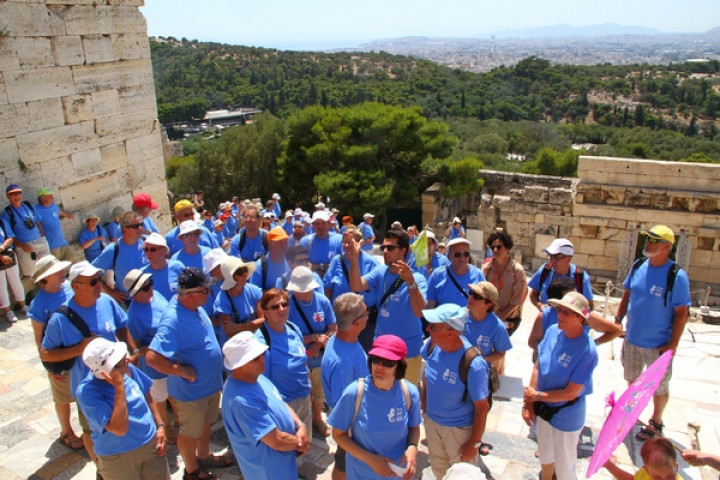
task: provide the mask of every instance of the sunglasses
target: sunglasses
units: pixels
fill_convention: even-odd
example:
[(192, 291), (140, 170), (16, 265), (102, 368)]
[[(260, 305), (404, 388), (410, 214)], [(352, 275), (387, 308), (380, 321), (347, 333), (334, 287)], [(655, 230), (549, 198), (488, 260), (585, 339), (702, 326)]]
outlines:
[(97, 285), (100, 280), (99, 278), (93, 278), (93, 279), (87, 282), (80, 282), (78, 281), (74, 283), (84, 284), (87, 284), (93, 287)]
[(381, 245), (380, 248), (381, 251), (387, 251), (385, 250), (393, 251), (400, 248), (399, 246), (395, 245)]
[(279, 310), (288, 308), (289, 304), (288, 302), (283, 302), (279, 303), (268, 307), (272, 310), (278, 311)]
[(503, 244), (500, 244), (496, 245), (491, 245), (491, 248), (493, 251), (498, 250), (498, 251), (503, 249), (504, 247), (504, 245)]
[(663, 242), (663, 240), (658, 238), (651, 237), (647, 237), (646, 242), (647, 243), (654, 245), (658, 243)]
[(143, 250), (145, 252), (149, 252), (154, 253), (160, 250), (164, 249), (164, 247), (144, 247)]
[(154, 283), (152, 277), (145, 282), (145, 284), (140, 289), (140, 291), (144, 292), (148, 292), (153, 286)]
[(187, 295), (197, 293), (199, 293), (203, 295), (206, 295), (210, 293), (210, 289), (208, 288), (204, 288), (199, 290), (194, 290), (183, 292)]
[(131, 229), (135, 229), (142, 228), (142, 223), (138, 223), (134, 224), (130, 224), (125, 226), (125, 228)]
[(430, 324), (428, 327), (429, 330), (435, 332), (447, 332), (453, 330), (452, 328), (441, 326), (443, 325), (435, 324)]
[(391, 368), (395, 367), (398, 363), (398, 361), (395, 361), (382, 358), (376, 356), (372, 356), (371, 359), (372, 364), (380, 364), (385, 367), (390, 368)]
[(549, 255), (549, 258), (554, 261), (561, 261), (567, 258), (569, 258), (568, 256), (560, 254), (555, 254), (553, 255)]
[(466, 251), (462, 252), (454, 252), (453, 255), (454, 258), (458, 258), (463, 257), (468, 258), (470, 257), (470, 253), (469, 251)]
[(468, 294), (478, 301), (485, 301), (488, 300), (484, 297), (478, 294), (473, 290), (472, 289), (468, 289)]
[(297, 264), (310, 264), (311, 262), (309, 258), (308, 257), (304, 257), (304, 258), (295, 259), (294, 263)]
[(242, 276), (248, 273), (248, 268), (246, 267), (239, 267), (233, 274), (233, 275)]

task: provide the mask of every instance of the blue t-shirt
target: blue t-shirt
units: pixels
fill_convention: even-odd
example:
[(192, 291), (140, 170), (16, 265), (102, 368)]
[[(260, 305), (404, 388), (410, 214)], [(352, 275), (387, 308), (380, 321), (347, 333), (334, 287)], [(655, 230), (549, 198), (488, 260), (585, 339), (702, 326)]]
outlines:
[(172, 255), (171, 259), (178, 261), (186, 267), (194, 267), (203, 270), (203, 258), (211, 249), (205, 246), (200, 246), (198, 252), (194, 254), (189, 254), (184, 250), (180, 250), (176, 252)]
[[(7, 236), (15, 238), (20, 242), (27, 243), (37, 239), (41, 236), (40, 231), (37, 225), (38, 222), (43, 223), (43, 218), (33, 206), (23, 202), (20, 207), (16, 208), (11, 205), (7, 205), (0, 215), (0, 217), (6, 221), (5, 229), (6, 227)], [(29, 228), (25, 223), (26, 219), (32, 222), (32, 228)], [(13, 212), (14, 224), (12, 221), (8, 211)]]
[(485, 357), (496, 352), (505, 352), (513, 347), (506, 329), (502, 321), (492, 312), (488, 312), (482, 321), (478, 321), (468, 318), (465, 328), (464, 335), (471, 344), (479, 347)]
[[(178, 237), (179, 230), (179, 226), (176, 226), (169, 231), (165, 236), (166, 241), (171, 255), (183, 249), (184, 246), (182, 242)], [(199, 238), (199, 245), (207, 247), (210, 249), (217, 248), (220, 246), (212, 235), (210, 231), (198, 223), (198, 226), (202, 233)]]
[[(372, 453), (379, 454), (399, 463), (407, 447), (408, 428), (419, 426), (421, 422), (419, 394), (415, 386), (406, 381), (410, 398), (410, 406), (406, 405), (400, 381), (395, 381), (393, 387), (387, 391), (381, 390), (374, 386), (372, 378), (369, 374), (364, 380), (364, 392), (352, 430), (352, 439), (362, 447)], [(328, 422), (335, 428), (345, 432), (349, 431), (355, 412), (355, 406), (359, 383), (355, 381), (344, 390), (340, 399), (328, 418)], [(370, 466), (348, 453), (346, 459), (347, 479), (368, 479), (377, 480), (389, 478), (377, 475)]]
[[(256, 308), (259, 301), (263, 294), (262, 290), (255, 285), (246, 283), (241, 293), (233, 297), (226, 291), (222, 291), (217, 294), (214, 304), (214, 314), (224, 314), (230, 316), (233, 323), (247, 323), (257, 318)], [(234, 317), (234, 312), (237, 312), (237, 318)], [(230, 299), (230, 298), (232, 298), (232, 305)]]
[(456, 238), (462, 238), (462, 235), (465, 235), (466, 233), (464, 226), (460, 225), (459, 228), (451, 227), (450, 229), (449, 236), (448, 240), (452, 240)]
[[(291, 295), (289, 302), (289, 316), (288, 321), (293, 323), (301, 331), (303, 336), (315, 333), (324, 333), (328, 327), (336, 323), (336, 319), (334, 311), (328, 299), (324, 294), (319, 294), (313, 291), (313, 297), (309, 303), (305, 303)], [(308, 358), (308, 365), (311, 369), (320, 366), (322, 353), (320, 356), (313, 358)], [(300, 312), (302, 311), (310, 326), (310, 331)]]
[(213, 227), (210, 231), (212, 236), (214, 237), (215, 242), (219, 244), (219, 245), (223, 245), (224, 242), (226, 237), (225, 234), (224, 229), (218, 230)]
[(226, 238), (230, 238), (238, 233), (239, 227), (239, 220), (232, 214), (228, 219), (223, 230), (223, 234), (224, 234)]
[(95, 453), (99, 456), (106, 456), (129, 452), (146, 444), (155, 438), (156, 432), (155, 421), (145, 396), (149, 391), (152, 384), (152, 380), (132, 364), (128, 364), (129, 373), (124, 376), (124, 380), (127, 408), (128, 423), (127, 432), (123, 435), (116, 435), (107, 430), (106, 427), (112, 416), (114, 404), (115, 387), (106, 380), (96, 378), (92, 373), (88, 373), (79, 386), (77, 393), (77, 401), (88, 421), (94, 446)]
[(291, 217), (290, 222), (286, 221), (281, 224), (284, 231), (285, 231), (287, 235), (291, 237), (293, 234), (294, 226), (294, 222)]
[(69, 300), (75, 294), (67, 281), (62, 284), (62, 288), (57, 292), (52, 293), (48, 292), (42, 288), (40, 288), (30, 304), (28, 314), (32, 320), (44, 325), (48, 323), (49, 319), (58, 307)]
[(53, 203), (46, 207), (39, 204), (34, 206), (42, 220), (43, 232), (48, 242), (50, 249), (56, 249), (67, 245), (67, 241), (64, 237), (60, 219), (60, 209), (55, 203)]
[(177, 279), (179, 274), (185, 269), (185, 266), (177, 260), (169, 259), (166, 266), (159, 270), (153, 269), (150, 263), (141, 268), (141, 271), (152, 275), (153, 283), (153, 287), (156, 294), (161, 294), (168, 301), (177, 293), (178, 287)]
[[(307, 356), (301, 334), (294, 328), (286, 323), (284, 333), (277, 333), (267, 325), (267, 330), (270, 340), (270, 347), (265, 353), (266, 364), (264, 373), (273, 383), (277, 387), (283, 398), (287, 402), (310, 395), (311, 388), (307, 363)], [(262, 333), (259, 329), (255, 334), (262, 344), (267, 344)]]
[(554, 308), (550, 307), (544, 307), (542, 310), (542, 315), (541, 319), (543, 330), (543, 334), (547, 331), (549, 327), (553, 325), (557, 325), (558, 321), (557, 312)]
[(651, 266), (647, 259), (637, 269), (632, 276), (628, 275), (623, 285), (626, 290), (630, 289), (630, 299), (627, 313), (628, 317), (626, 339), (633, 345), (645, 348), (657, 348), (668, 343), (672, 334), (674, 308), (691, 305), (688, 276), (684, 270), (680, 269), (677, 274), (672, 290), (667, 298), (667, 306), (665, 306), (665, 293), (667, 286), (667, 278), (668, 272), (673, 262), (669, 259), (664, 265), (657, 267)]
[(229, 377), (225, 385), (222, 401), (223, 422), (237, 460), (244, 478), (256, 480), (296, 479), (298, 475), (294, 451), (283, 452), (273, 449), (260, 440), (275, 429), (292, 435), (296, 431), (294, 421), (287, 406), (271, 381), (261, 374), (256, 383), (248, 383)]
[[(92, 239), (105, 236), (107, 242), (109, 242), (109, 235), (101, 225), (97, 225), (94, 231), (91, 231), (85, 228), (81, 231), (78, 241), (80, 245)], [(92, 263), (100, 254), (103, 250), (103, 245), (101, 241), (95, 241), (88, 248), (84, 249), (84, 254), (87, 261)]]
[[(400, 287), (386, 299), (383, 305), (378, 305), (378, 317), (376, 329), (376, 336), (388, 334), (396, 335), (405, 341), (408, 349), (408, 359), (417, 356), (422, 345), (423, 335), (421, 319), (414, 314), (410, 301), (410, 293), (405, 282), (400, 279)], [(380, 302), (385, 294), (400, 276), (391, 273), (386, 265), (379, 265), (363, 277), (372, 291), (375, 299)], [(417, 287), (425, 298), (426, 292), (426, 281), (419, 273), (413, 273)]]
[[(229, 249), (229, 254), (243, 259), (245, 262), (254, 261), (268, 253), (262, 241), (263, 237), (267, 238), (267, 231), (263, 229), (260, 229), (256, 237), (252, 238), (245, 233), (245, 228), (242, 228), (239, 233), (232, 238)], [(240, 248), (240, 241), (242, 236), (246, 238), (242, 250)]]
[[(545, 266), (538, 269), (528, 283), (529, 288), (532, 288), (534, 291), (539, 293), (539, 298), (542, 303), (547, 303), (548, 298), (547, 289), (554, 279), (563, 278), (570, 278), (575, 282), (575, 273), (577, 268), (575, 264), (570, 264), (570, 269), (568, 274), (561, 276), (557, 275), (554, 270), (549, 273), (544, 281), (543, 285), (540, 285), (540, 278), (545, 267)], [(591, 286), (590, 277), (587, 272), (583, 270), (582, 272), (583, 278), (583, 291), (581, 292), (589, 301), (593, 300), (592, 288)]]
[[(168, 305), (168, 301), (160, 294), (154, 293), (150, 303), (143, 304), (133, 300), (131, 302), (127, 312), (128, 320), (128, 329), (138, 347), (151, 345), (150, 344), (156, 333), (163, 314)], [(167, 375), (161, 373), (147, 365), (145, 354), (139, 358), (139, 368), (152, 379), (158, 379), (167, 377)]]
[(207, 397), (219, 391), (222, 387), (222, 363), (221, 352), (210, 320), (202, 307), (195, 311), (189, 310), (179, 302), (176, 296), (171, 300), (163, 315), (155, 336), (148, 347), (172, 361), (191, 366), (196, 372), (196, 381), (192, 383), (176, 375), (168, 375), (168, 390), (171, 397), (182, 401), (192, 401)]
[(322, 239), (315, 236), (317, 234), (307, 235), (300, 240), (300, 245), (308, 249), (308, 257), (313, 264), (329, 264), (333, 257), (342, 252), (342, 236), (330, 232), (326, 238)]
[[(323, 279), (323, 285), (325, 289), (331, 293), (330, 299), (333, 303), (337, 297), (345, 293), (351, 292), (349, 285), (347, 276), (341, 262), (344, 262), (346, 271), (349, 275), (350, 265), (349, 260), (338, 254), (333, 258)], [(361, 252), (359, 262), (360, 272), (361, 276), (367, 274), (378, 265), (377, 261), (372, 255)], [(374, 305), (376, 302), (370, 290), (362, 292), (366, 305)]]
[(122, 229), (118, 222), (113, 221), (106, 224), (106, 229), (109, 235), (108, 240), (112, 242), (119, 240), (122, 236)]
[[(277, 278), (276, 282), (275, 287), (282, 290), (287, 290), (287, 286), (289, 282), (292, 271), (289, 271)], [(323, 281), (317, 273), (313, 271), (312, 274), (313, 278), (318, 285), (319, 286), (313, 290), (319, 294), (324, 295)]]
[[(98, 335), (110, 341), (116, 342), (116, 332), (127, 327), (127, 316), (118, 303), (106, 294), (101, 294), (93, 307), (81, 307), (75, 303), (74, 297), (67, 300), (64, 304), (77, 313), (87, 325), (92, 335)], [(67, 317), (60, 313), (56, 312), (51, 315), (46, 333), (43, 338), (41, 346), (46, 350), (57, 348), (71, 347), (82, 341), (83, 337), (82, 333), (76, 329)], [(74, 398), (78, 386), (90, 370), (79, 355), (70, 371), (70, 391)]]
[(430, 262), (431, 268), (429, 273), (428, 270), (427, 265), (421, 267), (416, 265), (416, 260), (414, 255), (412, 255), (409, 263), (408, 264), (413, 270), (421, 274), (424, 278), (429, 279), (431, 274), (436, 270), (441, 267), (448, 266), (451, 264), (449, 259), (445, 256), (438, 253), (439, 252), (434, 252), (432, 257), (430, 258)]
[[(278, 279), (283, 275), (290, 272), (290, 267), (285, 258), (284, 257), (280, 263), (273, 262), (268, 255), (257, 260), (255, 270), (249, 280), (249, 282), (265, 290), (275, 287)], [(266, 272), (263, 276), (263, 262), (266, 266)]]
[(357, 342), (349, 343), (339, 339), (335, 334), (327, 342), (321, 364), (322, 368), (322, 380), (326, 401), (330, 407), (334, 408), (342, 393), (347, 386), (358, 378), (363, 378), (369, 374), (366, 355), (361, 345)]
[[(427, 301), (436, 301), (436, 306), (451, 303), (461, 306), (466, 306), (468, 299), (460, 290), (467, 294), (467, 289), (469, 284), (475, 284), (486, 279), (480, 269), (472, 265), (468, 265), (468, 272), (462, 275), (458, 275), (453, 272), (451, 267), (449, 266), (439, 268), (432, 273), (428, 281), (427, 290)], [(460, 288), (457, 287), (449, 277), (451, 274)]]
[(435, 422), (444, 426), (457, 427), (472, 426), (475, 412), (474, 402), (484, 400), (488, 395), (488, 365), (480, 355), (474, 358), (469, 368), (467, 385), (468, 393), (466, 400), (462, 401), (465, 390), (465, 385), (460, 378), (459, 373), (460, 362), (466, 350), (471, 347), (467, 339), (461, 336), (463, 347), (454, 352), (445, 352), (436, 345), (428, 357), (427, 352), (430, 338), (424, 343), (421, 355), (426, 359), (425, 370), (425, 378), (427, 393), (426, 413)]
[(159, 232), (155, 223), (154, 222), (151, 217), (148, 216), (143, 218), (142, 225), (143, 223), (143, 228), (151, 233), (159, 233)]
[[(123, 285), (123, 281), (128, 272), (134, 269), (140, 269), (148, 263), (142, 250), (142, 240), (138, 240), (135, 244), (129, 245), (121, 239), (107, 246), (97, 258), (93, 260), (92, 265), (103, 270), (114, 269), (115, 288), (121, 292), (128, 293)], [(119, 248), (116, 260), (114, 262), (114, 251)]]
[[(363, 236), (363, 240), (367, 240), (374, 237), (374, 231), (372, 225), (365, 222), (361, 223), (361, 232)], [(372, 251), (373, 247), (373, 243), (363, 243), (360, 248), (365, 251)]]
[[(582, 334), (575, 338), (568, 338), (563, 331), (559, 329), (557, 325), (553, 325), (546, 332), (538, 348), (538, 376), (537, 391), (560, 390), (566, 387), (570, 382), (583, 385), (580, 395), (580, 399), (573, 405), (563, 408), (554, 415), (550, 423), (556, 429), (566, 432), (573, 432), (579, 430), (584, 425), (586, 408), (585, 396), (593, 392), (592, 374), (598, 362), (598, 356), (594, 342), (588, 334), (589, 327), (584, 327)], [(567, 402), (547, 402), (552, 407), (563, 405)]]

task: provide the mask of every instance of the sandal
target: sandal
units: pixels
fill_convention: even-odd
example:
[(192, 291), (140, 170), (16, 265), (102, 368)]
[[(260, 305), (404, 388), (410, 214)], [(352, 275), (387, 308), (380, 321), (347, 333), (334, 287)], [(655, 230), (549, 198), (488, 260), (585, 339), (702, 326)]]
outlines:
[(329, 437), (331, 433), (331, 429), (330, 428), (325, 422), (321, 421), (318, 423), (314, 423), (313, 426), (314, 429), (320, 436), (325, 437)]
[(664, 426), (664, 422), (659, 424), (650, 418), (647, 426), (644, 426), (636, 435), (636, 439), (643, 442), (652, 438), (656, 436), (662, 436), (662, 431)]
[(217, 477), (209, 473), (204, 471), (200, 467), (198, 469), (192, 472), (183, 471), (183, 480), (217, 480)]
[(62, 442), (65, 446), (73, 450), (79, 450), (84, 448), (84, 443), (82, 439), (78, 437), (72, 431), (61, 435), (58, 439), (58, 441)]
[(221, 455), (210, 454), (207, 458), (203, 459), (198, 458), (197, 461), (198, 465), (202, 468), (225, 468), (229, 467), (233, 465), (233, 459), (225, 456)]
[(482, 441), (478, 451), (479, 455), (483, 456), (487, 456), (492, 449), (493, 451), (493, 445), (488, 443), (483, 442)]

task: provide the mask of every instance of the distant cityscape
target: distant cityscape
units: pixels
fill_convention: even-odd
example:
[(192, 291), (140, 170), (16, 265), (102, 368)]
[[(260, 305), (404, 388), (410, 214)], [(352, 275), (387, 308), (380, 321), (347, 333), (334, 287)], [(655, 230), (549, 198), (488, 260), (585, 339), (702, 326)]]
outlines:
[[(615, 65), (640, 64), (665, 64), (689, 61), (720, 60), (720, 28), (716, 28), (702, 34), (623, 34), (588, 36), (566, 36), (559, 29), (554, 36), (540, 36), (532, 38), (495, 36), (484, 38), (448, 38), (410, 37), (376, 40), (355, 48), (332, 49), (327, 51), (385, 52), (430, 60), (445, 66), (473, 72), (487, 72), (501, 65), (510, 66), (525, 58), (534, 55), (548, 60), (554, 64), (592, 65), (608, 63)], [(571, 29), (568, 33), (577, 33), (577, 29)]]

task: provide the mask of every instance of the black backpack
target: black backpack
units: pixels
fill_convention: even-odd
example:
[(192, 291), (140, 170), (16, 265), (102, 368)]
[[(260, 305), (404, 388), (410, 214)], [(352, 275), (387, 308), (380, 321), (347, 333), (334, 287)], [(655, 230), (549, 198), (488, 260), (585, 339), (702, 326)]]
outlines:
[[(65, 305), (62, 305), (57, 308), (56, 312), (63, 314), (84, 337), (90, 337), (92, 334), (87, 325), (76, 312)], [(47, 362), (43, 361), (42, 363), (46, 370), (54, 374), (61, 374), (70, 370), (74, 365), (78, 357), (76, 357), (56, 362)], [(42, 332), (42, 337), (44, 339), (48, 323), (45, 323)]]
[[(669, 269), (667, 274), (666, 287), (664, 294), (664, 306), (667, 307), (667, 301), (669, 293), (672, 292), (675, 280), (680, 269), (679, 265), (673, 261), (671, 266)], [(634, 262), (630, 272), (630, 280), (631, 282), (635, 273), (640, 266), (648, 260), (647, 258), (640, 258)]]
[[(480, 348), (476, 346), (472, 346), (466, 349), (460, 360), (458, 368), (459, 377), (464, 385), (464, 391), (461, 402), (465, 402), (467, 400), (469, 392), (468, 391), (468, 376), (470, 365), (475, 358), (482, 355)], [(429, 357), (435, 346), (431, 341), (427, 350), (427, 357)]]
[[(582, 294), (583, 292), (583, 270), (579, 267), (576, 266), (576, 270), (574, 276), (576, 287), (576, 291)], [(543, 269), (540, 276), (540, 287), (541, 289), (553, 268), (550, 268), (548, 263), (543, 264)]]
[[(244, 247), (246, 243), (246, 232), (244, 229), (240, 234), (238, 250), (240, 253)], [(267, 254), (267, 250), (268, 252), (268, 247), (267, 232), (263, 230), (260, 230), (261, 240), (264, 249)]]

